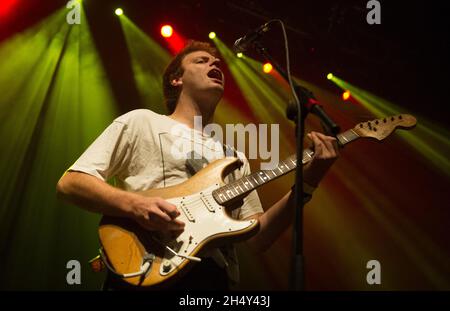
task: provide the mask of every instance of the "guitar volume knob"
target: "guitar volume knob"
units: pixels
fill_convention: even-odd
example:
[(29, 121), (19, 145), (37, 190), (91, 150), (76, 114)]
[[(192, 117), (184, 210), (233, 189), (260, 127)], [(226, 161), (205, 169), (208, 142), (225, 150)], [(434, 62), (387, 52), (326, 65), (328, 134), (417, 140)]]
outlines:
[(167, 273), (168, 272), (171, 270), (172, 266), (171, 262), (167, 260), (165, 260), (162, 265), (163, 272)]

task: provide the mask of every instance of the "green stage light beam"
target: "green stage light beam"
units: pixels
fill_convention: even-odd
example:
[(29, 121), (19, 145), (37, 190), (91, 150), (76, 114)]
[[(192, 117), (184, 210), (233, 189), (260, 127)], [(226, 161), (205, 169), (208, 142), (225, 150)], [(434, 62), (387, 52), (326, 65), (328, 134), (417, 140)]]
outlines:
[[(248, 58), (237, 58), (235, 54), (217, 37), (213, 40), (228, 66), (233, 77), (242, 91), (244, 97), (252, 109), (252, 111), (257, 118), (259, 123), (280, 124), (280, 133), (292, 133), (292, 125), (284, 121), (284, 110), (280, 108), (282, 102), (287, 102), (273, 90), (273, 85), (268, 85), (266, 76), (259, 67), (258, 71), (254, 72), (253, 68), (247, 63)], [(292, 140), (286, 135), (282, 134), (280, 137), (280, 145), (285, 146), (292, 146)], [(282, 152), (288, 152), (285, 148)]]
[[(450, 176), (450, 161), (446, 155), (450, 153), (450, 132), (443, 127), (432, 122), (421, 116), (415, 115), (418, 120), (416, 128), (412, 131), (399, 131), (398, 135), (404, 139), (423, 156), (433, 164), (436, 169), (444, 172)], [(367, 91), (357, 87), (347, 82), (336, 76), (334, 76), (331, 80), (344, 90), (349, 89), (353, 97), (361, 103), (367, 109), (379, 118), (405, 113), (404, 109), (386, 100)]]
[[(401, 211), (397, 211), (399, 202), (409, 202), (412, 200), (394, 197), (392, 181), (399, 185), (403, 176), (390, 176), (389, 181), (380, 182), (375, 185), (371, 184), (364, 169), (372, 155), (365, 155), (363, 160), (357, 155), (346, 154), (333, 167), (305, 211), (307, 231), (314, 230), (312, 235), (305, 236), (305, 248), (322, 242), (325, 257), (333, 257), (342, 269), (335, 271), (331, 269), (326, 270), (334, 274), (333, 278), (347, 276), (344, 288), (364, 290), (370, 289), (356, 274), (349, 277), (347, 272), (353, 271), (355, 266), (361, 264), (361, 260), (370, 259), (379, 253), (382, 260), (395, 260), (393, 265), (401, 270), (405, 263), (400, 261), (390, 252), (383, 252), (384, 240), (375, 238), (380, 235), (401, 244), (398, 251), (414, 264), (421, 265), (417, 269), (421, 277), (425, 279), (428, 287), (449, 288), (448, 278), (438, 275), (445, 270), (442, 260), (446, 255), (434, 255), (434, 259), (428, 259), (416, 253), (425, 250), (421, 247), (415, 246), (413, 241), (421, 234), (421, 230), (396, 230), (397, 220), (403, 226), (414, 219), (403, 218), (403, 223), (398, 219), (402, 217)], [(286, 99), (289, 89), (287, 85), (273, 87), (277, 79), (275, 75), (262, 74), (260, 63), (250, 59), (239, 66), (235, 64), (240, 60), (227, 49), (217, 38), (215, 42), (237, 83), (258, 121), (274, 120), (285, 109), (285, 101), (280, 101), (278, 107), (273, 106), (273, 102), (269, 100), (272, 91), (279, 98)], [(355, 105), (342, 105), (339, 94), (331, 94), (304, 81), (296, 80), (302, 85), (312, 90), (320, 101), (327, 105), (327, 110), (345, 130), (356, 126), (355, 116), (360, 116), (363, 109)], [(409, 288), (408, 280), (392, 274), (386, 274), (382, 287), (384, 289)], [(267, 271), (278, 271), (279, 267), (268, 259), (263, 264)], [(369, 169), (378, 172), (377, 178), (382, 181), (386, 178), (386, 171), (376, 166)], [(287, 254), (289, 241), (285, 241), (286, 247), (273, 246), (278, 249), (276, 254)], [(324, 269), (322, 262), (314, 267), (316, 275)], [(252, 84), (253, 81), (264, 88), (268, 88), (271, 92), (265, 92)], [(423, 236), (420, 243), (424, 245), (430, 240), (430, 236)], [(393, 150), (382, 144), (380, 148), (385, 152)], [(306, 122), (317, 124), (317, 118), (312, 117)], [(438, 249), (436, 245), (428, 244), (429, 250)], [(361, 223), (370, 228), (369, 230), (361, 230)], [(348, 257), (349, 244), (353, 255)], [(343, 188), (345, 188), (346, 196), (341, 198)], [(358, 162), (359, 171), (352, 167)], [(415, 224), (424, 225), (419, 220), (415, 220)], [(279, 187), (279, 191), (284, 192), (286, 187)], [(379, 242), (381, 247), (369, 244)], [(355, 92), (351, 88), (345, 87), (351, 90), (353, 97)], [(352, 193), (360, 190), (357, 196)], [(402, 193), (400, 188), (394, 192)], [(380, 211), (381, 207), (389, 211)], [(260, 195), (265, 196), (265, 189)], [(290, 147), (287, 143), (283, 148)], [(317, 242), (317, 235), (321, 237)], [(277, 193), (271, 190), (266, 192)]]
[[(65, 18), (68, 11), (64, 8), (34, 27), (3, 43), (0, 47), (0, 55), (9, 57), (9, 63), (0, 63), (0, 79), (15, 72), (17, 78), (1, 81), (0, 88), (8, 89), (8, 97), (0, 99), (1, 112), (0, 117), (12, 120), (1, 125), (2, 142), (8, 145), (0, 157), (2, 175), (8, 178), (8, 183), (1, 182), (0, 189), (2, 194), (0, 235), (2, 256), (1, 286), (10, 289), (61, 289), (71, 287), (60, 278), (68, 271), (65, 267), (69, 258), (78, 258), (83, 263), (97, 252), (98, 240), (95, 232), (99, 218), (56, 200), (55, 185), (61, 175), (91, 142), (118, 113), (101, 64), (91, 37), (87, 22), (76, 25), (68, 25)], [(100, 275), (85, 274), (82, 289), (95, 289), (101, 282)], [(83, 11), (81, 21), (86, 21)]]
[(147, 35), (130, 20), (126, 16), (122, 15), (120, 19), (121, 24), (131, 59), (131, 63), (136, 84), (142, 101), (147, 108), (159, 113), (166, 113), (166, 108), (164, 104), (164, 99), (162, 87), (162, 78), (165, 68), (171, 60), (171, 55), (155, 41)]

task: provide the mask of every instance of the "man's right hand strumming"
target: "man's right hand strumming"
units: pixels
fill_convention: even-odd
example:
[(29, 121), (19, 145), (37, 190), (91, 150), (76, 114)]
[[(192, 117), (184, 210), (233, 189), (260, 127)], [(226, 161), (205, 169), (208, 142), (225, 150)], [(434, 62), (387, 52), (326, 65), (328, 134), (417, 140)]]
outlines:
[(176, 218), (181, 214), (174, 205), (158, 197), (147, 197), (115, 188), (96, 177), (85, 173), (70, 171), (65, 174), (59, 181), (57, 185), (57, 193), (65, 200), (80, 206), (87, 210), (98, 213), (111, 216), (126, 217), (134, 220), (147, 230), (178, 233), (181, 233), (184, 229), (185, 224)]
[(181, 214), (177, 209), (176, 206), (158, 197), (146, 197), (137, 195), (131, 202), (130, 208), (132, 212), (132, 218), (143, 227), (148, 230), (155, 231), (160, 231), (167, 232), (171, 231), (178, 232), (183, 232), (185, 224), (176, 218)]

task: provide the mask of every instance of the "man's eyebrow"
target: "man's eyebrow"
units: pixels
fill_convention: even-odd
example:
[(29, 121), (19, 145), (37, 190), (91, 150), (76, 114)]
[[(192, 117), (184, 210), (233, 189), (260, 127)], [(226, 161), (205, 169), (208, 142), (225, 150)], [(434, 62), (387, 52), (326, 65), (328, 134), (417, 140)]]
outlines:
[(207, 61), (211, 59), (211, 58), (214, 59), (215, 62), (221, 62), (221, 59), (220, 59), (216, 57), (211, 57), (207, 56), (203, 55), (205, 56), (198, 56), (193, 59), (193, 61), (196, 61), (200, 59), (203, 60), (207, 60)]
[(200, 59), (203, 60), (208, 60), (211, 58), (207, 56), (198, 56), (193, 59), (195, 61)]

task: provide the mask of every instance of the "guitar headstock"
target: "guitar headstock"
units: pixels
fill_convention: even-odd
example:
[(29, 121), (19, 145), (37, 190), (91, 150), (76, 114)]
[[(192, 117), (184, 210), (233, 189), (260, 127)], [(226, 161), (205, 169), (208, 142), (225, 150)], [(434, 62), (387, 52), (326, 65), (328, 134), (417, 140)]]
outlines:
[(414, 127), (416, 125), (417, 121), (415, 117), (411, 115), (407, 114), (402, 114), (394, 116), (379, 119), (375, 119), (370, 121), (358, 123), (353, 129), (360, 137), (371, 137), (379, 140), (383, 140), (393, 132), (397, 128), (409, 129)]

